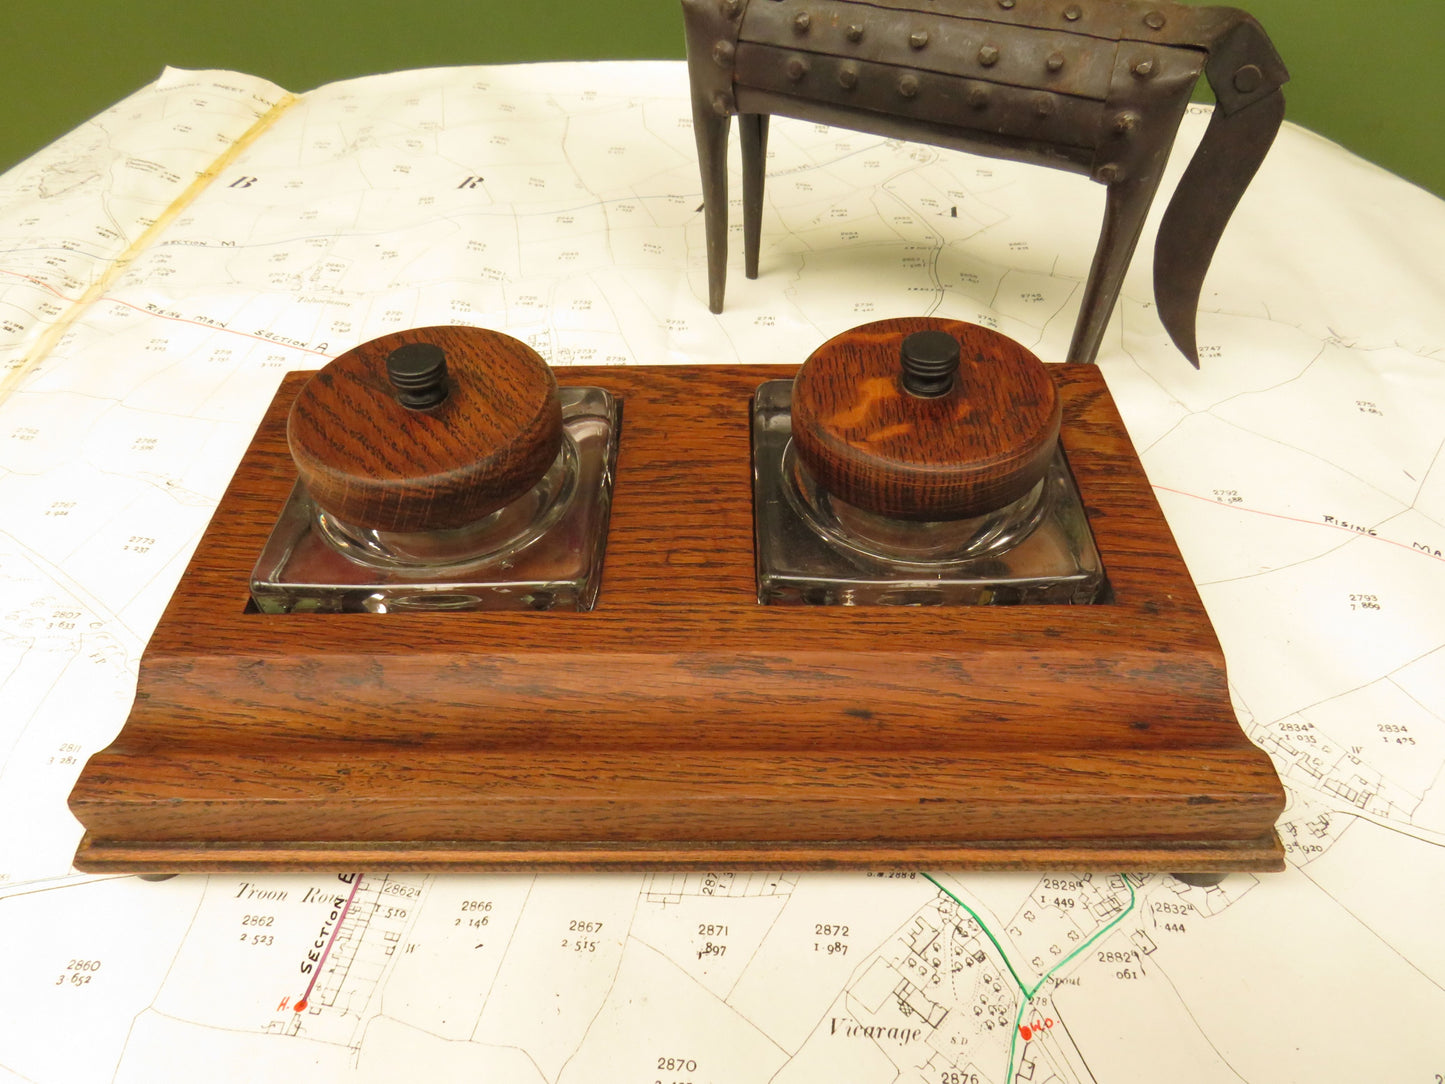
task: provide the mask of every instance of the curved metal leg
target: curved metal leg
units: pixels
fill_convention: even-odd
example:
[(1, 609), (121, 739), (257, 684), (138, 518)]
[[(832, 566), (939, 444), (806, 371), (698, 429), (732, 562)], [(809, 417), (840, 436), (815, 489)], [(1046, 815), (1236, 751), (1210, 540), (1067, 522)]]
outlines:
[(1175, 873), (1171, 875), (1186, 885), (1197, 887), (1212, 887), (1222, 882), (1226, 875), (1225, 873), (1212, 873), (1193, 872), (1189, 873)]
[(741, 140), (745, 260), (745, 274), (750, 279), (757, 278), (765, 178), (766, 152), (769, 122), (769, 116), (765, 114), (739, 114), (739, 131)]
[(1284, 95), (1277, 89), (1273, 94), (1230, 114), (1216, 107), (1203, 138), (1160, 221), (1155, 250), (1154, 287), (1160, 320), (1181, 352), (1199, 368), (1196, 332), (1197, 310), (1203, 282), (1226, 225), (1268, 151), (1284, 118)]
[(162, 882), (174, 878), (178, 874), (170, 873), (149, 873), (145, 874), (138, 874), (139, 879), (146, 882)]

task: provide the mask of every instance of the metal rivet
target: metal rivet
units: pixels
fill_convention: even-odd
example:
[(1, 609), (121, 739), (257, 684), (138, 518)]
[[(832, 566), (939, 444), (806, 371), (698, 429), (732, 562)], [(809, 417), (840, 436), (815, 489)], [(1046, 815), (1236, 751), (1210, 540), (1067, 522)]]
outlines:
[(797, 12), (793, 21), (793, 28), (796, 33), (806, 33), (811, 25), (811, 19), (808, 11)]
[(906, 74), (898, 80), (898, 93), (905, 98), (912, 98), (917, 95), (919, 88), (919, 83), (917, 77), (911, 74)]
[(928, 44), (929, 38), (929, 33), (925, 30), (920, 29), (912, 32), (909, 37), (909, 45), (915, 50), (924, 48)]
[(801, 80), (808, 74), (809, 64), (803, 57), (793, 56), (787, 61), (786, 70), (788, 77), (795, 82)]
[(838, 75), (838, 83), (845, 89), (852, 89), (857, 85), (858, 79), (858, 73), (857, 69), (851, 66), (845, 66), (840, 69)]
[(1014, 9), (1016, 0), (998, 0), (1000, 8), (1007, 10)]
[(724, 40), (716, 43), (712, 55), (714, 60), (719, 66), (726, 67), (731, 66), (735, 53), (735, 47), (731, 41)]
[(1046, 66), (1049, 72), (1058, 72), (1065, 66), (1065, 56), (1060, 52), (1055, 52), (1048, 57), (1046, 61)]
[(849, 41), (855, 43), (863, 39), (864, 33), (864, 26), (861, 24), (851, 24), (846, 31), (846, 36)]
[(1148, 78), (1152, 76), (1155, 70), (1155, 60), (1151, 57), (1145, 57), (1134, 61), (1131, 67), (1131, 72), (1135, 77), (1142, 78)]
[(1078, 5), (1074, 4), (1067, 7), (1063, 12), (1063, 17), (1069, 21), (1076, 21), (1081, 17), (1082, 13), (1081, 9)]
[(1166, 22), (1164, 14), (1158, 11), (1151, 11), (1144, 16), (1144, 22), (1147, 27), (1153, 30), (1159, 30), (1163, 28)]
[(743, 5), (742, 0), (720, 0), (719, 5), (719, 12), (727, 19), (735, 19), (741, 12)]
[(1257, 90), (1262, 85), (1264, 77), (1260, 68), (1252, 64), (1246, 64), (1236, 71), (1233, 77), (1233, 85), (1235, 90), (1242, 94), (1249, 94)]
[(991, 93), (988, 87), (981, 86), (975, 86), (969, 91), (967, 99), (970, 106), (975, 109), (983, 109), (989, 105), (991, 98)]
[(1122, 135), (1130, 133), (1136, 129), (1141, 121), (1141, 115), (1134, 111), (1125, 111), (1118, 114), (1114, 120), (1113, 127), (1115, 132)]
[(731, 96), (726, 92), (720, 91), (714, 94), (711, 104), (714, 113), (720, 116), (731, 116), (732, 108)]
[(1056, 108), (1056, 103), (1052, 95), (1044, 94), (1040, 94), (1034, 99), (1035, 111), (1040, 118), (1045, 118), (1053, 114)]
[(1118, 166), (1114, 164), (1106, 164), (1097, 171), (1098, 180), (1104, 183), (1109, 184), (1115, 183), (1120, 178), (1120, 170)]
[(1000, 54), (998, 48), (991, 44), (986, 44), (979, 49), (977, 57), (980, 64), (985, 67), (990, 67), (994, 65), (998, 62)]

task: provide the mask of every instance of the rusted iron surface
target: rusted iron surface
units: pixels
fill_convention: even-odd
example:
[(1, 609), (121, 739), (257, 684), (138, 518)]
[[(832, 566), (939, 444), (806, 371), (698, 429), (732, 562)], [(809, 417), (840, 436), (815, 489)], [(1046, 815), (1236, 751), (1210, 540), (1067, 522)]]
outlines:
[(706, 223), (710, 308), (720, 313), (725, 287), (727, 212), (726, 152), (731, 116), (737, 115), (742, 136), (745, 269), (750, 278), (757, 275), (768, 117), (777, 114), (1087, 174), (1107, 188), (1104, 221), (1067, 360), (1093, 362), (1194, 85), (1203, 72), (1217, 97), (1215, 115), (1162, 220), (1155, 255), (1155, 289), (1161, 320), (1180, 350), (1197, 366), (1194, 321), (1202, 282), (1223, 228), (1267, 151), (1282, 118), (1285, 67), (1257, 22), (1238, 9), (1112, 0), (682, 0)]

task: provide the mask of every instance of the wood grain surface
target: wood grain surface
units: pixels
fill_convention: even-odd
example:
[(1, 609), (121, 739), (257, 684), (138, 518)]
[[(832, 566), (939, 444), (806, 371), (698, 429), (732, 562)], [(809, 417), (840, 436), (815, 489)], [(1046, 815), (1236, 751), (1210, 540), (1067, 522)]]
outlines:
[[(1001, 507), (1026, 494), (1045, 473), (1059, 433), (1061, 410), (1055, 387), (1039, 359), (1015, 341), (982, 326), (937, 318), (916, 317), (876, 321), (840, 334), (819, 347), (802, 366), (793, 392), (793, 440), (800, 459), (824, 488), (850, 503), (880, 515), (913, 520), (947, 520), (979, 515)], [(951, 391), (944, 395), (924, 399), (903, 389), (900, 353), (906, 336), (925, 329), (947, 332), (959, 342), (962, 354)]]
[(1208, 870), (1277, 868), (1283, 856), (1271, 833), (1284, 796), (1268, 758), (1245, 738), (1233, 716), (1218, 644), (1097, 369), (1049, 367), (1063, 406), (1063, 440), (1112, 586), (1112, 601), (1092, 606), (948, 607), (766, 607), (757, 605), (752, 543), (748, 402), (754, 388), (793, 369), (758, 367), (566, 369), (564, 382), (603, 385), (622, 398), (624, 423), (602, 592), (594, 612), (270, 616), (247, 611), (247, 576), (295, 477), (284, 436), (286, 411), (303, 378), (287, 377), (142, 659), (136, 704), (120, 737), (86, 765), (70, 803), (88, 833), (77, 860), (88, 868), (329, 868), (356, 857), (423, 868), (674, 866), (732, 855), (749, 865), (1038, 865)]
[[(417, 531), (465, 526), (530, 490), (552, 463), (560, 448), (562, 425), (556, 383), (549, 367), (529, 346), (501, 333), (469, 327), (442, 326), (400, 331), (363, 344), (337, 357), (304, 385), (291, 408), (286, 436), (298, 471), (319, 506), (351, 525), (387, 531)], [(416, 410), (401, 405), (387, 376), (386, 358), (397, 346), (430, 342), (445, 351), (450, 385), (449, 397), (432, 409)]]
[(438, 872), (501, 871), (570, 871), (594, 869), (730, 870), (871, 868), (880, 870), (917, 869), (1159, 871), (1214, 874), (1224, 870), (1266, 872), (1280, 868), (1279, 843), (1273, 831), (1257, 839), (1235, 843), (1174, 841), (1155, 846), (1128, 841), (1050, 842), (1022, 840), (975, 843), (921, 840), (892, 845), (879, 840), (822, 842), (771, 840), (761, 844), (672, 840), (645, 843), (595, 840), (572, 845), (509, 842), (299, 842), (258, 844), (210, 841), (203, 848), (191, 843), (120, 843), (85, 837), (76, 858), (82, 869), (134, 873), (197, 873), (242, 870), (346, 872), (361, 869)]

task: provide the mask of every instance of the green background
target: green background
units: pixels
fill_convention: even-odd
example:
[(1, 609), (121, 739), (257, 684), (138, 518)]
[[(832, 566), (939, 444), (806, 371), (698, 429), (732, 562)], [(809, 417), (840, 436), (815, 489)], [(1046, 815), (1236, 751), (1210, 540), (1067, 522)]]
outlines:
[[(0, 0), (4, 55), (0, 78), (6, 113), (0, 132), (0, 169), (5, 169), (156, 76), (163, 66), (228, 68), (261, 75), (296, 93), (338, 79), (381, 71), (430, 66), (552, 59), (682, 57), (683, 45), (677, 0), (423, 0), (414, 4), (388, 0), (115, 0), (111, 2)], [(1445, 0), (1399, 0), (1378, 4), (1354, 0), (1247, 0), (1291, 69), (1289, 118), (1438, 193), (1445, 196), (1445, 142), (1438, 134), (1445, 106)]]

